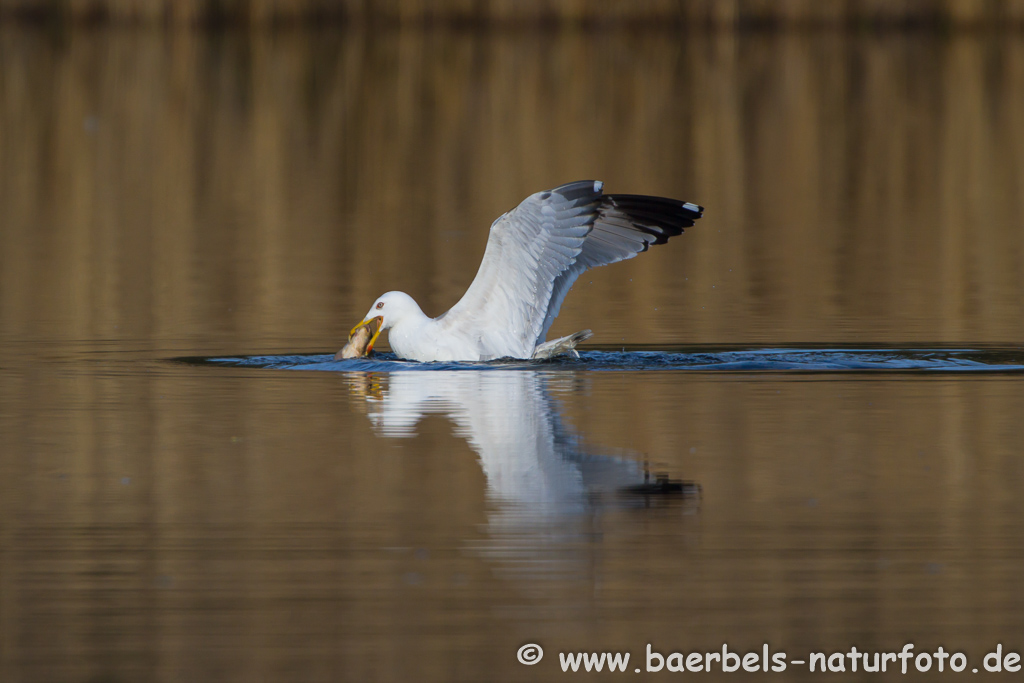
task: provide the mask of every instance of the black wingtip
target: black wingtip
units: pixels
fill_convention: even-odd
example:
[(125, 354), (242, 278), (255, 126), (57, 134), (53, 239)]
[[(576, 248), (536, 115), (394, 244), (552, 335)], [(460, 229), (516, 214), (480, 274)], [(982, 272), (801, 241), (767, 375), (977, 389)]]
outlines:
[(696, 214), (695, 218), (699, 218), (703, 216), (704, 207), (690, 202), (683, 202), (683, 209), (687, 210)]
[(694, 203), (660, 197), (640, 195), (616, 195), (604, 195), (604, 200), (617, 212), (625, 215), (636, 229), (642, 230), (655, 238), (649, 242), (654, 245), (664, 244), (670, 238), (682, 234), (685, 228), (692, 227), (703, 215), (703, 207)]
[(634, 211), (663, 214), (667, 216), (676, 215), (694, 220), (701, 218), (705, 207), (694, 203), (668, 198), (652, 196), (615, 194), (605, 196), (613, 201), (616, 206), (626, 211)]

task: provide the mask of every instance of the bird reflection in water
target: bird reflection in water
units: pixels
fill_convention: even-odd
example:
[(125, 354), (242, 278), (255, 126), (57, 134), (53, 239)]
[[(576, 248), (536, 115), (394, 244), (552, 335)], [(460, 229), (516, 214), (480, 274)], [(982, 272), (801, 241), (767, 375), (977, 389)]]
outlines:
[(603, 538), (602, 517), (613, 511), (647, 508), (678, 509), (684, 515), (692, 515), (699, 509), (700, 485), (653, 472), (630, 451), (595, 448), (562, 419), (553, 391), (570, 388), (576, 378), (565, 373), (522, 370), (405, 371), (386, 373), (346, 373), (351, 392), (363, 400), (376, 435), (386, 438), (414, 438), (421, 419), (430, 414), (446, 415), (455, 425), (454, 433), (465, 440), (477, 454), (487, 482), (488, 513), (487, 538), (476, 550), (508, 569), (537, 576), (576, 572), (587, 557), (587, 547)]

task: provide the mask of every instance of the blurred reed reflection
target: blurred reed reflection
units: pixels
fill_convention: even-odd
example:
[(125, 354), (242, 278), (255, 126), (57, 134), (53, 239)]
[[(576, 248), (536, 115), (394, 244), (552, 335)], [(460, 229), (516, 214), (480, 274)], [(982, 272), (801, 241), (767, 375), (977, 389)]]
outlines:
[(116, 0), (0, 0), (0, 17), (45, 22), (60, 27), (77, 22), (92, 25), (107, 23), (137, 25), (276, 26), (315, 25), (324, 21), (347, 22), (372, 26), (400, 24), (483, 28), (497, 26), (544, 28), (559, 26), (674, 28), (786, 27), (917, 28), (983, 28), (1019, 26), (1024, 18), (1024, 6), (1015, 0), (851, 0), (846, 2), (735, 0), (692, 0), (682, 3), (671, 0), (584, 0), (572, 3), (553, 0), (496, 0), (484, 3), (467, 0), (380, 0), (370, 3), (360, 0)]
[(491, 220), (530, 193), (574, 178), (603, 178), (609, 191), (634, 191), (693, 199), (709, 207), (704, 222), (666, 250), (598, 272), (575, 285), (553, 335), (593, 326), (597, 342), (1008, 341), (1022, 337), (1024, 184), (1024, 43), (1014, 34), (634, 34), (626, 32), (361, 32), (191, 33), (101, 30), (54, 36), (4, 27), (0, 48), (0, 317), (3, 332), (36, 336), (173, 339), (231, 352), (334, 347), (373, 297), (391, 288), (409, 290), (434, 315), (454, 303), (474, 276)]

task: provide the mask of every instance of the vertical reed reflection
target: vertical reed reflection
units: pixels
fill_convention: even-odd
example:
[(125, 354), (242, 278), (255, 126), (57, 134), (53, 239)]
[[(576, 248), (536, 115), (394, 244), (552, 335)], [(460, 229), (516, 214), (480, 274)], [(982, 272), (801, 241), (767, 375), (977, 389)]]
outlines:
[(1022, 195), (1024, 44), (1013, 35), (697, 34), (590, 32), (311, 32), (251, 33), (73, 32), (62, 38), (5, 28), (0, 49), (0, 298), (3, 330), (39, 335), (198, 339), (219, 345), (332, 347), (374, 296), (393, 287), (413, 292), (435, 315), (455, 302), (476, 271), (490, 221), (530, 192), (574, 178), (601, 177), (610, 189), (679, 196), (708, 206), (707, 219), (670, 249), (586, 277), (577, 285), (553, 334), (593, 326), (597, 343), (740, 341), (1004, 341), (1021, 337)]

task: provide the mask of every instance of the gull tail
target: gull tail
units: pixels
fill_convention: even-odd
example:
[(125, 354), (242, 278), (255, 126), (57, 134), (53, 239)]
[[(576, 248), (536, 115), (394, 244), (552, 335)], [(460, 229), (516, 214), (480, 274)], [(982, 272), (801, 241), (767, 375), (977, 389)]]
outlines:
[(592, 330), (587, 329), (565, 337), (543, 343), (535, 348), (532, 359), (547, 359), (562, 355), (568, 355), (574, 358), (579, 358), (579, 355), (575, 348), (577, 344), (590, 338), (593, 336)]

